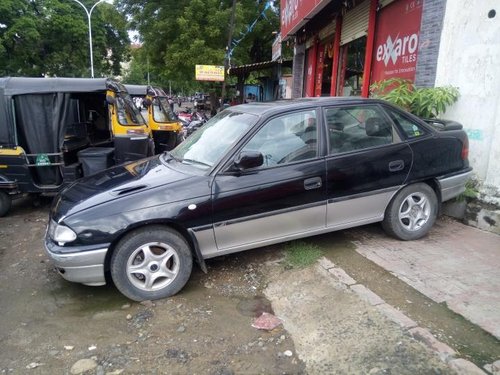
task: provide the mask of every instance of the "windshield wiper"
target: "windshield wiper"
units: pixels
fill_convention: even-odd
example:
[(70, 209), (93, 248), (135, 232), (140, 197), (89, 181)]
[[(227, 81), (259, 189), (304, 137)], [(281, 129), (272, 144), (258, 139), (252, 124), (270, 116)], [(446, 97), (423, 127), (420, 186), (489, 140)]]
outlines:
[(168, 151), (164, 151), (163, 153), (165, 161), (176, 160), (174, 161), (180, 162), (181, 160), (173, 155), (172, 153)]
[(196, 164), (208, 167), (210, 167), (212, 166), (208, 164), (197, 160), (191, 159), (182, 159), (183, 164), (185, 161), (188, 164)]

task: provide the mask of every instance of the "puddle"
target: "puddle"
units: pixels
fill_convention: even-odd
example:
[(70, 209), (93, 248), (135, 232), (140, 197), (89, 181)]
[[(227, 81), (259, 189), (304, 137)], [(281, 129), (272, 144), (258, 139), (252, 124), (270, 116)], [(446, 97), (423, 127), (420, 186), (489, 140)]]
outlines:
[(244, 316), (257, 318), (264, 312), (271, 313), (269, 314), (274, 314), (270, 301), (263, 296), (256, 296), (249, 298), (241, 298), (236, 307), (239, 313)]

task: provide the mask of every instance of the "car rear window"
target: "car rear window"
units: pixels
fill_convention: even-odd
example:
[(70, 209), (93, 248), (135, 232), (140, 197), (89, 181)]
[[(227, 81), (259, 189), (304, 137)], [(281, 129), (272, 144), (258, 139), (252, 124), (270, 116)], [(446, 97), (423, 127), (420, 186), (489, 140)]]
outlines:
[(392, 119), (401, 129), (407, 138), (414, 138), (419, 137), (427, 133), (427, 130), (419, 124), (407, 118), (395, 111), (387, 110)]

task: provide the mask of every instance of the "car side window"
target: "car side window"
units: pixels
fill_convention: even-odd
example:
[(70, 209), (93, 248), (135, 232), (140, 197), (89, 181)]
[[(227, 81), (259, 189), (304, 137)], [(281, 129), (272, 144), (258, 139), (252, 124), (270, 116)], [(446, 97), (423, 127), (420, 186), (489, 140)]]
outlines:
[(329, 137), (329, 149), (331, 154), (346, 152), (389, 144), (393, 143), (394, 131), (393, 127), (390, 121), (377, 106), (347, 106), (343, 107), (326, 108), (325, 112), (325, 116)]
[(387, 110), (387, 111), (395, 123), (399, 125), (405, 135), (409, 138), (413, 138), (420, 137), (428, 132), (419, 124), (403, 116), (397, 112), (391, 110)]
[(264, 163), (262, 168), (294, 162), (313, 158), (317, 156), (317, 144), (318, 134), (316, 114), (314, 110), (306, 111), (289, 114), (272, 119), (263, 126), (250, 140), (244, 147), (242, 151), (257, 151), (262, 153), (264, 158)]

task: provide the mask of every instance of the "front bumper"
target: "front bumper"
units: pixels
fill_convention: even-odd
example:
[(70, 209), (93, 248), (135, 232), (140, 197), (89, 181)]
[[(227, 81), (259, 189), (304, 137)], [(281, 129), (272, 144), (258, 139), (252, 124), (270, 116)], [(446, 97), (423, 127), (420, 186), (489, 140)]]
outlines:
[(49, 256), (55, 265), (57, 271), (66, 280), (92, 286), (98, 286), (106, 284), (104, 269), (105, 259), (109, 244), (99, 245), (101, 246), (84, 247), (73, 249), (69, 253), (67, 248), (58, 246), (46, 237), (45, 242), (45, 248)]

